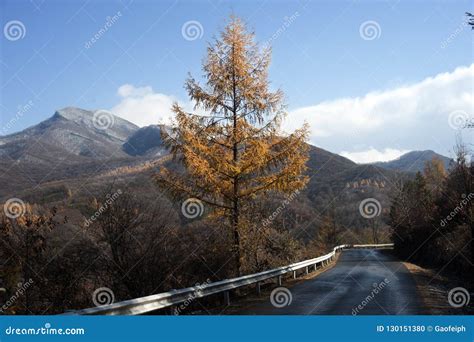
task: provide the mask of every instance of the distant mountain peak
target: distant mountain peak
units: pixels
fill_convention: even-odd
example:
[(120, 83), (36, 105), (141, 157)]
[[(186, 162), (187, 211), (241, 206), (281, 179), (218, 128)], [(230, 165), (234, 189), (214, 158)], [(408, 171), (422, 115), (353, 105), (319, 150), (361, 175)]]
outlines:
[(437, 153), (435, 151), (431, 150), (414, 150), (407, 152), (404, 154), (393, 160), (397, 160), (401, 158), (406, 158), (407, 156), (418, 155), (418, 156), (423, 155), (429, 155), (429, 156), (433, 155), (437, 155)]
[[(55, 112), (53, 118), (63, 118), (67, 120), (86, 125), (90, 128), (94, 128), (100, 130), (113, 129), (116, 125), (119, 130), (123, 129), (136, 131), (139, 127), (132, 123), (115, 115), (111, 112), (106, 110), (87, 110), (75, 107), (65, 107)], [(101, 116), (104, 120), (103, 122), (99, 121)]]
[(417, 150), (408, 152), (393, 160), (386, 162), (377, 162), (372, 164), (389, 170), (409, 172), (423, 172), (426, 162), (430, 161), (434, 158), (437, 158), (443, 161), (445, 168), (448, 169), (452, 161), (452, 159), (439, 154), (432, 150)]
[[(115, 157), (128, 157), (122, 150), (123, 143), (138, 130), (137, 126), (106, 111), (91, 111), (74, 107), (66, 107), (56, 111), (52, 117), (20, 132), (0, 138), (0, 156), (8, 156), (14, 160), (32, 160), (48, 164), (53, 155), (56, 159), (65, 158), (73, 162), (77, 162), (78, 158), (85, 157), (95, 159), (99, 159)], [(96, 113), (104, 115), (103, 121), (95, 117)]]
[(55, 112), (54, 116), (59, 116), (66, 119), (74, 121), (78, 119), (87, 119), (92, 120), (94, 112), (75, 107), (67, 107), (60, 109)]
[(161, 155), (164, 151), (161, 138), (161, 130), (166, 129), (164, 125), (149, 125), (151, 126), (146, 126), (139, 129), (133, 134), (130, 136), (123, 146), (123, 150), (128, 154), (133, 156), (144, 155)]

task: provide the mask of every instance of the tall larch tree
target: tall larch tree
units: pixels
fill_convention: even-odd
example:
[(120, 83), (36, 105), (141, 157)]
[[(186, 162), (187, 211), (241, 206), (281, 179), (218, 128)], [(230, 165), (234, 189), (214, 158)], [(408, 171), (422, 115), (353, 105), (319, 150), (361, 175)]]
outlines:
[(241, 237), (244, 213), (248, 213), (252, 202), (259, 196), (268, 196), (271, 192), (291, 193), (306, 186), (307, 178), (304, 174), (308, 157), (308, 146), (305, 142), (308, 134), (307, 124), (290, 134), (284, 134), (281, 129), (282, 120), (285, 116), (284, 93), (280, 90), (272, 91), (269, 86), (268, 75), (271, 54), (269, 48), (261, 48), (256, 44), (254, 34), (249, 32), (241, 19), (232, 16), (229, 23), (207, 50), (207, 57), (203, 63), (205, 81), (203, 86), (190, 75), (185, 84), (185, 88), (199, 113), (189, 113), (177, 104), (172, 105), (175, 118), (170, 131), (162, 130), (162, 139), (175, 158), (185, 166), (185, 172), (181, 173), (163, 167), (155, 178), (159, 186), (182, 199), (195, 198), (212, 208), (213, 215), (227, 218), (232, 230), (236, 273), (240, 273), (242, 252)]

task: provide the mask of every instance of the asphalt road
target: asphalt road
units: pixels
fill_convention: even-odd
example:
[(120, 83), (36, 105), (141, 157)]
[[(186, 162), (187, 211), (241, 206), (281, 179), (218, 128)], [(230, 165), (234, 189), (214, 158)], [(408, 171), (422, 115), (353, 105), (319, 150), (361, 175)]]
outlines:
[[(354, 249), (344, 251), (334, 267), (312, 279), (302, 281), (289, 288), (292, 299), (290, 304), (279, 308), (274, 306), (268, 298), (263, 302), (246, 307), (237, 314), (249, 315), (255, 314), (316, 315), (400, 315), (422, 314), (420, 300), (417, 295), (415, 282), (403, 264), (392, 256), (389, 251), (366, 249)], [(288, 296), (282, 295), (279, 302), (274, 300), (278, 305), (288, 303)]]

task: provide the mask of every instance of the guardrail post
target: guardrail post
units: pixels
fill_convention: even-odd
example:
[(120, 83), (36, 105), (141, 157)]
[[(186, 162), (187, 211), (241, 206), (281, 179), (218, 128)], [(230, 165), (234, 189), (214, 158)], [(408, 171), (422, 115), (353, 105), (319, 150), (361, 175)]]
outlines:
[(296, 270), (294, 271), (293, 272), (293, 279), (296, 279), (297, 278), (297, 274)]
[(309, 274), (309, 268), (310, 267), (306, 266), (306, 274)]
[(261, 286), (260, 282), (258, 282), (256, 283), (256, 287), (257, 295), (260, 296), (261, 294)]
[(282, 286), (282, 276), (278, 276), (277, 280), (278, 284), (278, 286)]
[(230, 296), (229, 291), (225, 291), (224, 294), (224, 301), (226, 306), (230, 305)]

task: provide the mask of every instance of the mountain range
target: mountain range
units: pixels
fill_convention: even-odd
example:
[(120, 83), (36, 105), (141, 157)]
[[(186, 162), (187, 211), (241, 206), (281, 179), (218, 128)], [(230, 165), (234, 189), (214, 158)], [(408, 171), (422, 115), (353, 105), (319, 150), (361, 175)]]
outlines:
[[(167, 127), (160, 125), (154, 125), (141, 128), (108, 112), (109, 125), (98, 125), (94, 116), (97, 112), (72, 107), (68, 107), (55, 112), (52, 117), (32, 127), (11, 135), (0, 137), (0, 199), (18, 195), (19, 192), (45, 188), (50, 184), (67, 183), (74, 180), (91, 180), (108, 174), (120, 175), (127, 169), (127, 175), (139, 174), (146, 170), (153, 169), (156, 162), (168, 154), (162, 144), (160, 132)], [(367, 165), (357, 164), (349, 159), (311, 145), (308, 166), (311, 179), (308, 189), (309, 197), (314, 197), (316, 193), (337, 189), (341, 189), (353, 186), (357, 182), (377, 184), (385, 184), (392, 179), (414, 172), (422, 170), (425, 162), (435, 157), (442, 159), (448, 167), (451, 160), (432, 151), (418, 151), (410, 152), (393, 161)]]

